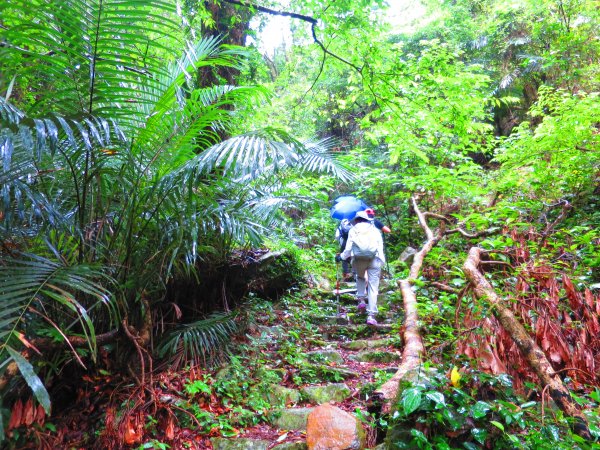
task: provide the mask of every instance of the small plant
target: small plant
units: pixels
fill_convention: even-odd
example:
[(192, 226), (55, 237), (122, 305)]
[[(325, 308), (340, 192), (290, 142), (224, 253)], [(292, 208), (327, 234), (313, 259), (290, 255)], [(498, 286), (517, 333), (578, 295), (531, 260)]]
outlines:
[(151, 440), (146, 442), (138, 447), (137, 446), (137, 450), (153, 449), (162, 450), (166, 450), (170, 448), (172, 448), (167, 444), (154, 439)]
[[(466, 372), (458, 383), (452, 383), (444, 373), (431, 372), (422, 376), (415, 383), (406, 385), (400, 396), (393, 415), (389, 440), (389, 449), (417, 448), (422, 449), (463, 447), (469, 449), (484, 448), (505, 449), (567, 449), (576, 448), (581, 438), (570, 431), (567, 421), (558, 413), (550, 423), (541, 422), (541, 405), (534, 401), (526, 401), (513, 392), (511, 379), (507, 375), (493, 376), (484, 373)], [(590, 429), (597, 433), (597, 418), (590, 420)], [(493, 390), (494, 396), (488, 395)]]
[(208, 382), (211, 378), (209, 376), (205, 375), (203, 380), (196, 380), (186, 383), (184, 388), (186, 393), (192, 396), (200, 393), (205, 394), (209, 396), (212, 394), (212, 389)]

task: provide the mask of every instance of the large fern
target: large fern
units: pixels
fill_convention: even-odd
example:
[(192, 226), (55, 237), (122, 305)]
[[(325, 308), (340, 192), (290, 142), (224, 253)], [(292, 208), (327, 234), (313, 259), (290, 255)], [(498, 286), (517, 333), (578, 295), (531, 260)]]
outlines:
[[(350, 174), (327, 153), (327, 144), (305, 145), (284, 132), (268, 128), (221, 141), (233, 128), (237, 103), (260, 105), (267, 94), (261, 87), (212, 86), (199, 88), (196, 84), (197, 71), (204, 66), (237, 66), (244, 51), (220, 46), (218, 37), (203, 38), (193, 45), (183, 41), (174, 3), (150, 0), (17, 0), (0, 4), (3, 26), (0, 30), (0, 92), (0, 138), (0, 240), (7, 248), (17, 246), (31, 254), (12, 261), (0, 270), (0, 333), (4, 341), (0, 356), (0, 371), (20, 350), (19, 332), (27, 339), (36, 335), (24, 327), (23, 317), (46, 306), (48, 323), (53, 323), (64, 336), (73, 331), (86, 337), (93, 355), (95, 330), (106, 314), (89, 314), (90, 303), (74, 303), (80, 296), (87, 301), (108, 297), (127, 314), (130, 324), (142, 319), (141, 293), (160, 303), (166, 281), (177, 267), (193, 271), (198, 258), (219, 252), (221, 257), (237, 244), (258, 242), (276, 227), (280, 207), (291, 200), (278, 195), (279, 175), (291, 170), (321, 171), (346, 179)], [(197, 359), (204, 353), (208, 358), (225, 340), (202, 332), (203, 323), (196, 323), (171, 334), (164, 349), (183, 350), (182, 355)], [(70, 257), (43, 244), (56, 229), (69, 238)], [(110, 273), (119, 286), (110, 294), (101, 287), (100, 273)], [(223, 332), (222, 337), (234, 330), (226, 319), (210, 323)], [(1, 98), (13, 98), (17, 108)]]

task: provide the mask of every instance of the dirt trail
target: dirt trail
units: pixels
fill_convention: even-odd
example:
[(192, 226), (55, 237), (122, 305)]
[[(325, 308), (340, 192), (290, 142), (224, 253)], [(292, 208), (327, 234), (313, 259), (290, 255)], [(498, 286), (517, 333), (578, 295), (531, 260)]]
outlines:
[[(238, 436), (226, 440), (222, 438), (212, 439), (214, 449), (233, 449), (242, 444), (247, 448), (262, 448), (271, 449), (304, 448), (306, 417), (311, 409), (321, 403), (329, 402), (344, 410), (360, 417), (367, 430), (367, 448), (374, 448), (385, 437), (377, 434), (376, 422), (378, 405), (374, 403), (372, 393), (396, 372), (401, 358), (401, 343), (398, 331), (402, 319), (400, 306), (390, 301), (393, 290), (383, 285), (379, 301), (378, 327), (366, 325), (366, 313), (358, 311), (351, 283), (343, 283), (339, 301), (335, 293), (323, 292), (319, 297), (313, 298), (300, 296), (277, 305), (268, 315), (255, 318), (257, 325), (250, 330), (249, 339), (261, 344), (264, 366), (284, 374), (275, 395), (291, 395), (288, 405), (272, 413), (271, 423), (241, 430)], [(291, 340), (297, 345), (293, 358), (281, 357)], [(245, 439), (262, 440), (260, 445), (250, 442)], [(299, 392), (299, 398), (291, 392)]]

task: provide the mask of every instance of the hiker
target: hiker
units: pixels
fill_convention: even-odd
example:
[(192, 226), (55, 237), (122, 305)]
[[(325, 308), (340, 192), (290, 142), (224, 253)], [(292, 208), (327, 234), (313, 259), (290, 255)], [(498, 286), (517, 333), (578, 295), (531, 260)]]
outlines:
[[(378, 325), (375, 316), (377, 312), (377, 300), (381, 269), (385, 261), (382, 236), (380, 232), (374, 225), (366, 211), (360, 211), (355, 214), (354, 223), (348, 234), (348, 239), (344, 251), (335, 257), (339, 261), (352, 257), (352, 265), (357, 277), (357, 291), (358, 309), (363, 311), (366, 307), (368, 316), (367, 325)], [(364, 303), (368, 297), (368, 306)]]
[(391, 233), (391, 229), (385, 225), (380, 221), (377, 219), (375, 219), (375, 212), (373, 208), (367, 208), (365, 211), (377, 229), (384, 233)]
[[(340, 223), (336, 230), (335, 237), (340, 245), (340, 254), (345, 249), (349, 231), (352, 227), (352, 223), (347, 219), (343, 219)], [(354, 275), (351, 270), (350, 262), (350, 258), (341, 260), (342, 264), (343, 280), (346, 281), (350, 281), (354, 279)]]

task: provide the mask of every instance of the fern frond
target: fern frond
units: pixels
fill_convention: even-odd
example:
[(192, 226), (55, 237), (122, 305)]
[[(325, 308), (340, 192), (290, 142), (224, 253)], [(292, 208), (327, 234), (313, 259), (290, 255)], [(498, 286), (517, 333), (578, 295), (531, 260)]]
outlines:
[(19, 258), (6, 261), (6, 265), (0, 266), (0, 361), (8, 356), (5, 351), (7, 345), (14, 345), (18, 341), (18, 334), (25, 334), (25, 329), (28, 325), (26, 319), (30, 314), (30, 308), (35, 307), (45, 311), (54, 310), (61, 312), (52, 322), (60, 327), (63, 334), (81, 333), (86, 339), (93, 356), (96, 350), (95, 333), (91, 312), (100, 305), (105, 305), (116, 320), (112, 296), (104, 287), (99, 284), (98, 280), (107, 280), (106, 276), (92, 266), (81, 264), (67, 266), (66, 261), (55, 261), (37, 255), (25, 254)]
[(190, 363), (212, 365), (221, 361), (224, 357), (227, 345), (238, 328), (234, 314), (217, 313), (206, 319), (183, 325), (168, 333), (158, 347), (158, 353), (160, 357), (166, 357), (180, 365)]

